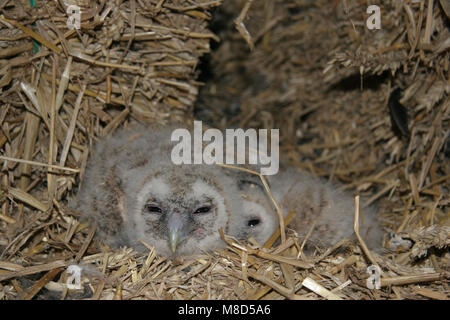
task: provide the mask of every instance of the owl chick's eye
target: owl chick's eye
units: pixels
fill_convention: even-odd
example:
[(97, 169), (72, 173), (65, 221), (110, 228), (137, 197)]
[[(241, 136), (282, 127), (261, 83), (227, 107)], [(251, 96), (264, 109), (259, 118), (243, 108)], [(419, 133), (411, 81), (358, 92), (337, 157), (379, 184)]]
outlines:
[(254, 218), (256, 219), (252, 219), (248, 221), (248, 226), (251, 227), (257, 226), (260, 222), (260, 219)]
[(206, 213), (210, 212), (211, 208), (212, 207), (206, 206), (202, 207), (201, 207), (195, 210), (194, 213), (195, 214), (199, 214)]
[(162, 213), (162, 209), (159, 207), (153, 204), (147, 204), (146, 206), (145, 204), (145, 209), (147, 212), (154, 213)]
[(262, 185), (259, 183), (255, 181), (243, 179), (239, 180), (238, 181), (238, 188), (241, 190), (249, 189), (253, 189), (257, 188), (261, 190), (264, 190)]

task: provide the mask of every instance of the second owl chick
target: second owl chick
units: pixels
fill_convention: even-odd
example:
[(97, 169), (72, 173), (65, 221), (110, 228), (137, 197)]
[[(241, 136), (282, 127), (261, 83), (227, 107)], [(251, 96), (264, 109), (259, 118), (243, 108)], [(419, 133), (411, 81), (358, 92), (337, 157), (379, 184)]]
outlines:
[[(174, 165), (170, 156), (175, 143), (170, 141), (171, 134), (178, 126), (149, 126), (122, 130), (98, 143), (88, 164), (83, 184), (76, 199), (71, 204), (72, 209), (81, 212), (83, 216), (98, 223), (97, 235), (113, 247), (126, 246), (143, 249), (142, 240), (155, 247), (158, 253), (169, 256), (196, 254), (222, 247), (226, 244), (220, 239), (219, 229), (238, 239), (252, 237), (262, 244), (269, 238), (278, 226), (278, 217), (257, 176), (244, 172), (212, 165)], [(353, 198), (346, 194), (338, 192), (335, 186), (291, 169), (283, 169), (275, 176), (267, 176), (273, 193), (285, 214), (293, 210), (297, 211), (297, 216), (290, 226), (302, 237), (307, 233), (312, 223), (316, 224), (310, 240), (320, 245), (329, 246), (353, 233)], [(374, 230), (368, 236), (369, 245), (376, 245), (381, 233), (372, 210), (364, 210), (366, 226), (372, 226)]]
[[(344, 238), (354, 238), (354, 198), (347, 193), (339, 191), (337, 186), (324, 180), (315, 178), (305, 172), (298, 171), (293, 168), (282, 168), (279, 173), (273, 176), (267, 176), (273, 196), (282, 209), (285, 218), (290, 211), (296, 211), (295, 219), (287, 226), (296, 232), (299, 237), (304, 238), (314, 223), (314, 228), (309, 238), (309, 244), (325, 247), (329, 247)], [(252, 237), (261, 244), (265, 243), (278, 226), (278, 218), (275, 209), (258, 178), (250, 177), (248, 173), (241, 173), (240, 181), (246, 181), (242, 200), (243, 214), (233, 218), (244, 220), (232, 225), (241, 226), (239, 230), (234, 231), (238, 238)], [(360, 223), (360, 234), (370, 248), (380, 248), (383, 232), (377, 220), (376, 210), (372, 207), (361, 209), (364, 223)]]

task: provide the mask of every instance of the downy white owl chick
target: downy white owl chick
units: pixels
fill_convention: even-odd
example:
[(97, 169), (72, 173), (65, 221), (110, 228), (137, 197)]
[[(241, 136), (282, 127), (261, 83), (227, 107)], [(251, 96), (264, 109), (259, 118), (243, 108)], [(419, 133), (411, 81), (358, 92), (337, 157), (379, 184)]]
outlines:
[(81, 190), (71, 206), (85, 217), (98, 222), (97, 235), (113, 247), (127, 246), (142, 250), (140, 239), (155, 247), (158, 253), (166, 256), (179, 255), (190, 255), (211, 250), (226, 245), (220, 238), (218, 230), (222, 228), (228, 235), (230, 227), (230, 216), (232, 212), (238, 212), (240, 203), (235, 192), (227, 192), (235, 189), (233, 177), (222, 173), (224, 168), (213, 165), (175, 165), (171, 160), (171, 150), (176, 143), (170, 141), (172, 132), (177, 126), (162, 127), (150, 126), (123, 130), (98, 143), (88, 164)]
[[(337, 186), (324, 180), (315, 178), (305, 172), (298, 171), (293, 168), (281, 168), (278, 174), (267, 177), (273, 196), (280, 206), (285, 217), (291, 210), (296, 212), (295, 218), (287, 227), (296, 231), (300, 238), (305, 237), (313, 224), (315, 225), (309, 240), (310, 244), (322, 247), (330, 247), (341, 239), (354, 237), (354, 198), (347, 193), (339, 191)], [(241, 180), (248, 182), (242, 199), (245, 212), (239, 216), (233, 216), (234, 219), (243, 219), (240, 223), (235, 222), (233, 225), (241, 226), (240, 229), (234, 231), (238, 238), (254, 237), (261, 245), (265, 243), (278, 226), (278, 216), (258, 177), (254, 178), (245, 177), (241, 174)], [(369, 248), (381, 248), (382, 230), (376, 218), (376, 210), (372, 207), (361, 209), (364, 223), (360, 225), (360, 234), (364, 239)]]
[(259, 177), (253, 174), (233, 169), (232, 173), (237, 181), (237, 191), (240, 195), (241, 206), (239, 213), (233, 213), (230, 234), (237, 239), (245, 239), (252, 238), (256, 240), (259, 244), (263, 245), (273, 233), (279, 225), (278, 216), (269, 198), (266, 193)]

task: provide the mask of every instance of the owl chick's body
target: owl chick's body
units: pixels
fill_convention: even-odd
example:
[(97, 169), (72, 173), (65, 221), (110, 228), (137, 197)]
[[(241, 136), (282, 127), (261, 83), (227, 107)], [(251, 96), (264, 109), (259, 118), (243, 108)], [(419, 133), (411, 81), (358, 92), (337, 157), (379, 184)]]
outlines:
[(88, 164), (81, 189), (76, 199), (71, 206), (85, 217), (98, 222), (97, 235), (112, 247), (127, 246), (142, 250), (141, 240), (156, 248), (157, 253), (168, 256), (177, 255), (190, 255), (217, 248), (226, 245), (220, 238), (218, 229), (222, 228), (225, 233), (229, 233), (231, 212), (239, 212), (239, 203), (236, 192), (226, 192), (234, 188), (235, 181), (231, 176), (223, 174), (223, 168), (213, 165), (175, 165), (171, 160), (171, 152), (175, 142), (170, 141), (172, 133), (178, 126), (158, 126), (140, 127), (125, 129), (98, 143)]
[[(282, 210), (285, 218), (290, 211), (295, 211), (296, 215), (287, 228), (294, 230), (302, 240), (314, 224), (314, 228), (308, 239), (310, 244), (328, 248), (343, 238), (354, 238), (354, 199), (350, 194), (338, 190), (338, 186), (321, 179), (314, 178), (309, 174), (289, 167), (280, 169), (278, 174), (267, 177), (272, 194)], [(252, 178), (243, 192), (242, 205), (245, 209), (243, 214), (235, 219), (243, 219), (242, 223), (237, 223), (239, 230), (233, 231), (238, 238), (252, 237), (263, 245), (279, 225), (275, 208), (266, 193), (261, 183)], [(364, 218), (360, 228), (360, 234), (366, 241), (370, 248), (377, 248), (381, 246), (382, 231), (377, 220), (376, 210), (372, 207), (361, 209)]]

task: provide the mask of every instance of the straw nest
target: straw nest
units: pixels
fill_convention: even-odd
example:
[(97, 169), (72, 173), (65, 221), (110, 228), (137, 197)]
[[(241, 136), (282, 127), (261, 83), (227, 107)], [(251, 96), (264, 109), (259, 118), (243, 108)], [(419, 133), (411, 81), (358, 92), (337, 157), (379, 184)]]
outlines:
[[(0, 299), (96, 298), (100, 299), (448, 299), (450, 223), (449, 211), (450, 31), (450, 9), (447, 1), (376, 1), (381, 9), (381, 30), (368, 30), (365, 1), (248, 1), (164, 0), (95, 1), (79, 0), (37, 1), (31, 9), (29, 1), (0, 1), (1, 184), (0, 199)], [(193, 116), (217, 127), (240, 127), (281, 128), (281, 153), (291, 164), (342, 183), (344, 188), (378, 202), (386, 236), (384, 254), (367, 251), (363, 242), (352, 243), (344, 239), (331, 248), (318, 248), (314, 255), (306, 256), (302, 249), (305, 241), (288, 228), (281, 242), (277, 233), (263, 249), (253, 242), (238, 243), (224, 235), (228, 248), (192, 259), (169, 260), (156, 254), (150, 246), (148, 254), (138, 254), (131, 249), (111, 250), (100, 245), (94, 238), (95, 227), (80, 223), (78, 213), (65, 210), (66, 201), (74, 195), (94, 141), (131, 121), (164, 122), (189, 118)], [(82, 266), (83, 290), (69, 290), (66, 285), (68, 265)], [(82, 7), (81, 30), (68, 30), (66, 8), (73, 3)], [(368, 266), (380, 266), (381, 280), (379, 290), (367, 288)], [(206, 82), (199, 94), (199, 58), (210, 51), (210, 42), (220, 40), (214, 51), (203, 62), (201, 80)]]

